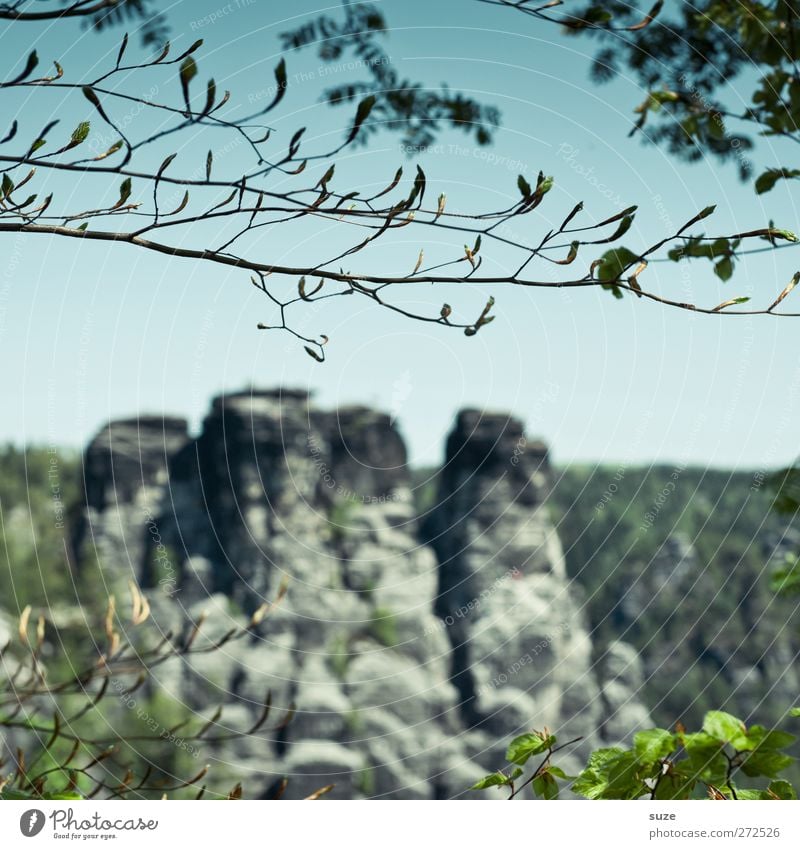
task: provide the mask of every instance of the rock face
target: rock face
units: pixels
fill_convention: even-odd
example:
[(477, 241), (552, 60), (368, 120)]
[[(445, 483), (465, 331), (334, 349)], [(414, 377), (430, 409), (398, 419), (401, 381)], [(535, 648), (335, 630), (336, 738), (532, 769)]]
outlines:
[(592, 666), (592, 647), (579, 609), (570, 594), (562, 549), (546, 505), (549, 471), (546, 446), (526, 439), (521, 423), (504, 415), (468, 410), (461, 413), (449, 438), (436, 506), (426, 522), (426, 536), (439, 558), (439, 592), (436, 609), (446, 626), (452, 647), (453, 680), (459, 691), (464, 723), (485, 732), (488, 746), (498, 746), (494, 762), (502, 762), (502, 742), (534, 725), (558, 730), (561, 734), (584, 737), (584, 749), (596, 744), (595, 732), (604, 722), (604, 708)]
[(186, 421), (179, 418), (144, 416), (139, 418), (112, 422), (102, 429), (86, 450), (83, 464), (84, 508), (77, 524), (74, 545), (79, 572), (84, 581), (98, 581), (111, 593), (123, 591), (129, 580), (140, 581), (147, 568), (145, 558), (148, 547), (148, 528), (153, 529), (153, 519), (163, 510), (162, 501), (168, 492), (170, 459), (189, 441)]
[(110, 587), (133, 578), (147, 590), (158, 625), (175, 628), (207, 612), (203, 632), (210, 641), (241, 622), (289, 580), (286, 600), (248, 639), (226, 645), (225, 650), (173, 663), (158, 681), (173, 696), (206, 716), (221, 701), (232, 726), (252, 724), (269, 689), (277, 714), (295, 704), (298, 712), (286, 728), (216, 745), (214, 772), (220, 782), (244, 780), (251, 795), (265, 794), (279, 776), (289, 776), (288, 795), (298, 799), (329, 783), (340, 798), (451, 798), (462, 794), (480, 775), (501, 765), (508, 736), (537, 726), (585, 738), (585, 748), (630, 731), (648, 718), (636, 699), (639, 671), (618, 648), (613, 693), (600, 688), (592, 663), (592, 645), (566, 577), (561, 547), (547, 510), (548, 467), (546, 446), (526, 441), (520, 423), (505, 416), (463, 411), (449, 439), (434, 507), (418, 518), (404, 444), (388, 415), (358, 406), (327, 413), (313, 408), (305, 392), (247, 391), (216, 398), (196, 440), (188, 438), (184, 421), (158, 418), (112, 423), (90, 444), (85, 457), (85, 511), (76, 539), (78, 563), (87, 575), (96, 563)]

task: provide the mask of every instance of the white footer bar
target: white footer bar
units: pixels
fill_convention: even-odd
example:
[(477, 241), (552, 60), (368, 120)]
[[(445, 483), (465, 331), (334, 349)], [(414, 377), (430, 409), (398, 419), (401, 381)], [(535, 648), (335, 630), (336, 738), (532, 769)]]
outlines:
[(486, 801), (375, 801), (355, 802), (322, 800), (313, 802), (274, 801), (54, 802), (0, 802), (0, 847), (34, 847), (38, 845), (97, 845), (232, 849), (243, 846), (301, 849), (308, 847), (399, 849), (422, 849), (439, 846), (466, 849), (521, 845), (634, 849), (645, 847), (785, 847), (800, 848), (800, 802), (751, 801), (738, 803), (703, 801), (675, 803), (562, 801), (555, 802), (523, 801), (509, 805)]

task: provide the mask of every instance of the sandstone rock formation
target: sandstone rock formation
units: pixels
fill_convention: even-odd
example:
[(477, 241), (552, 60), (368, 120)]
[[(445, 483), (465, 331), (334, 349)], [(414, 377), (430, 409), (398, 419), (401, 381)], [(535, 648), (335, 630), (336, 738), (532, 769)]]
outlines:
[(339, 797), (448, 798), (460, 795), (481, 774), (499, 767), (510, 734), (545, 725), (561, 734), (584, 737), (584, 749), (648, 721), (636, 698), (638, 669), (631, 663), (615, 671), (613, 694), (602, 687), (592, 664), (592, 644), (565, 572), (562, 551), (547, 509), (548, 466), (546, 446), (526, 440), (520, 423), (503, 415), (464, 411), (449, 438), (434, 507), (418, 518), (404, 444), (388, 415), (358, 406), (327, 413), (314, 408), (305, 392), (253, 390), (217, 397), (196, 440), (187, 436), (185, 421), (152, 417), (109, 424), (90, 445), (85, 456), (85, 507), (75, 546), (80, 567), (87, 576), (96, 569), (112, 588), (132, 577), (147, 590), (159, 625), (176, 629), (208, 612), (203, 630), (211, 640), (273, 596), (284, 579), (290, 581), (286, 600), (250, 639), (226, 646), (224, 651), (174, 663), (158, 675), (158, 685), (205, 716), (223, 702), (229, 723), (247, 726), (270, 689), (277, 714), (295, 703), (298, 712), (287, 728), (216, 747), (213, 773), (219, 781), (244, 780), (251, 795), (265, 794), (278, 776), (289, 775), (288, 795), (299, 798), (330, 782)]

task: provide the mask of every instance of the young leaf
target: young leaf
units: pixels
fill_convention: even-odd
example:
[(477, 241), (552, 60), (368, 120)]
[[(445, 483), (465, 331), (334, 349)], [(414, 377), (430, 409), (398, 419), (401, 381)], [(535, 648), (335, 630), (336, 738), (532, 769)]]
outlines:
[(630, 228), (633, 222), (633, 216), (625, 216), (620, 222), (615, 232), (608, 239), (608, 241), (612, 242), (622, 237)]
[(627, 29), (625, 30), (633, 32), (641, 30), (648, 26), (656, 17), (660, 12), (664, 4), (664, 0), (657, 0), (657, 1), (641, 21), (634, 25), (625, 28)]
[(760, 175), (755, 182), (755, 190), (758, 195), (772, 190), (779, 179), (794, 179), (800, 176), (800, 170), (782, 168), (780, 169), (769, 169)]
[(598, 279), (604, 282), (610, 282), (618, 280), (624, 271), (635, 262), (639, 261), (639, 256), (626, 248), (620, 247), (608, 251), (600, 258), (598, 267), (596, 273)]
[(784, 229), (770, 228), (768, 234), (770, 237), (783, 239), (792, 242), (798, 242), (798, 236), (791, 231), (789, 231)]
[(111, 209), (118, 209), (124, 205), (130, 196), (132, 187), (131, 178), (127, 177), (123, 181), (120, 186), (119, 198), (116, 204)]
[(73, 132), (69, 143), (66, 149), (70, 149), (83, 143), (89, 135), (90, 129), (90, 122), (81, 122)]
[(770, 306), (767, 311), (770, 312), (777, 306), (787, 297), (800, 281), (800, 272), (796, 272), (792, 279), (782, 291), (774, 302)]
[(679, 235), (696, 223), (710, 216), (716, 210), (716, 205), (709, 205), (680, 228), (677, 235)]
[(724, 283), (732, 277), (734, 269), (733, 261), (731, 257), (724, 257), (714, 265), (714, 272)]
[(481, 790), (498, 786), (505, 786), (509, 784), (510, 778), (501, 772), (496, 772), (486, 776), (478, 781), (468, 789), (473, 790)]
[(767, 797), (772, 799), (793, 800), (797, 800), (797, 794), (793, 787), (788, 781), (782, 779), (780, 780), (772, 781), (768, 786), (766, 793)]
[(190, 191), (186, 190), (180, 203), (177, 208), (170, 213), (171, 216), (177, 215), (179, 213), (186, 207), (189, 201), (189, 192)]
[(6, 85), (13, 85), (23, 81), (31, 74), (38, 64), (38, 55), (34, 49), (29, 55), (25, 66), (21, 74), (12, 80)]
[(743, 297), (738, 297), (727, 300), (715, 307), (711, 312), (719, 312), (728, 307), (733, 305), (742, 304), (747, 302), (751, 299), (746, 296), (741, 296)]
[(542, 737), (534, 733), (527, 733), (517, 737), (509, 744), (506, 755), (506, 759), (510, 762), (521, 766), (524, 765), (531, 756), (545, 751), (551, 747), (556, 741), (555, 737), (551, 736)]
[(103, 153), (95, 157), (93, 161), (99, 161), (104, 159), (110, 156), (122, 148), (123, 144), (123, 140), (119, 140), (113, 144)]
[(187, 112), (191, 112), (189, 92), (189, 87), (191, 80), (198, 74), (197, 65), (194, 59), (189, 55), (183, 62), (180, 67), (180, 80)]
[(116, 67), (119, 68), (128, 44), (128, 33), (125, 33), (120, 47), (118, 53), (116, 61)]
[(95, 92), (92, 88), (88, 86), (82, 87), (82, 92), (86, 99), (90, 101), (96, 108), (100, 108), (100, 101)]
[(2, 182), (0, 185), (1, 190), (0, 197), (8, 198), (11, 194), (15, 187), (13, 180), (9, 177), (7, 173), (3, 173)]
[(276, 92), (272, 101), (264, 111), (268, 111), (275, 107), (283, 98), (286, 92), (288, 84), (285, 59), (281, 58), (274, 71), (274, 75), (276, 84)]
[(567, 775), (564, 770), (559, 767), (555, 766), (548, 766), (548, 772), (553, 775), (565, 780), (574, 780), (577, 776)]
[(207, 84), (207, 93), (206, 102), (201, 113), (204, 115), (208, 115), (211, 111), (214, 105), (216, 98), (216, 85), (215, 81), (212, 77)]
[(665, 729), (655, 728), (636, 733), (634, 737), (634, 750), (637, 760), (641, 763), (647, 765), (653, 764), (667, 757), (676, 747), (675, 735)]
[(376, 98), (373, 94), (361, 100), (357, 108), (354, 122), (347, 138), (345, 144), (351, 143), (356, 137), (359, 131), (374, 107), (376, 102)]
[(705, 716), (703, 724), (703, 731), (711, 737), (718, 741), (728, 743), (736, 748), (740, 745), (747, 746), (747, 730), (743, 722), (731, 714), (720, 711), (709, 711)]
[(284, 58), (281, 58), (274, 71), (275, 78), (278, 90), (281, 91), (285, 90), (287, 86), (287, 80), (286, 63)]
[(744, 760), (740, 769), (747, 775), (753, 777), (762, 776), (774, 778), (781, 772), (794, 763), (794, 759), (790, 756), (775, 750), (765, 750), (757, 749)]
[(549, 800), (557, 799), (559, 794), (559, 790), (557, 781), (549, 771), (545, 771), (533, 779), (532, 786), (533, 792), (542, 799)]
[(330, 180), (333, 176), (335, 172), (335, 162), (327, 169), (325, 173), (320, 179), (316, 185), (324, 190), (327, 190), (327, 185)]

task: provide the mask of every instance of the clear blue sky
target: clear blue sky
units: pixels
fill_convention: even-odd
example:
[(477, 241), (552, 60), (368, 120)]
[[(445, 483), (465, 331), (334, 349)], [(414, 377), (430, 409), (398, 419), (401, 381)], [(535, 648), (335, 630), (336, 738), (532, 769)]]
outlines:
[[(496, 321), (472, 339), (435, 327), (413, 324), (350, 297), (308, 316), (306, 329), (331, 336), (326, 364), (316, 364), (285, 336), (257, 332), (255, 324), (270, 318), (267, 305), (240, 272), (144, 254), (135, 250), (33, 237), (4, 236), (0, 267), (0, 348), (4, 361), (0, 381), (0, 441), (80, 445), (109, 418), (161, 411), (187, 415), (197, 427), (212, 395), (250, 385), (310, 387), (322, 406), (359, 402), (395, 411), (415, 463), (437, 462), (454, 413), (464, 405), (512, 410), (552, 446), (555, 461), (690, 462), (725, 466), (768, 467), (793, 460), (798, 452), (800, 394), (799, 322), (790, 320), (704, 317), (590, 291), (497, 290)], [(386, 47), (401, 74), (435, 86), (444, 81), (501, 107), (504, 123), (490, 152), (504, 159), (495, 164), (480, 156), (466, 136), (447, 131), (438, 149), (417, 159), (429, 175), (431, 197), (444, 190), (452, 208), (498, 207), (517, 197), (516, 178), (520, 170), (533, 180), (540, 168), (557, 179), (532, 228), (559, 219), (580, 199), (597, 219), (636, 202), (641, 211), (626, 243), (648, 245), (710, 203), (718, 204), (714, 233), (764, 226), (770, 218), (785, 228), (800, 230), (791, 184), (760, 197), (738, 182), (733, 168), (709, 162), (690, 166), (671, 160), (663, 150), (626, 138), (640, 93), (629, 80), (598, 88), (588, 80), (589, 41), (564, 37), (558, 30), (475, 0), (387, 0), (381, 4), (392, 28)], [(183, 0), (168, 9), (176, 47), (183, 48), (200, 35), (207, 41), (199, 58), (201, 80), (211, 74), (245, 106), (273, 81), (272, 70), (279, 57), (278, 33), (322, 8), (305, 0), (289, 4), (235, 1), (216, 24), (199, 27), (198, 20), (227, 6), (219, 0)], [(719, 284), (705, 264), (652, 266), (647, 273), (657, 290), (711, 305), (733, 295), (749, 295), (767, 305), (800, 265), (800, 249), (752, 257), (726, 286)], [(121, 33), (100, 37), (63, 24), (56, 31), (19, 23), (0, 32), (4, 72), (21, 45), (35, 44), (43, 61), (57, 57), (70, 76), (112, 56)], [(330, 81), (313, 52), (288, 55), (290, 87), (275, 125), (285, 135), (305, 123), (313, 139), (347, 124), (352, 113), (320, 105), (318, 96)], [(397, 137), (385, 133), (341, 163), (341, 184), (379, 185), (404, 161)], [(63, 117), (65, 132), (86, 115), (86, 101), (59, 102), (43, 96), (24, 105), (22, 131), (31, 137), (51, 113)], [(267, 234), (257, 252), (266, 260), (291, 262), (335, 243), (327, 230), (308, 242)], [(386, 247), (386, 271), (411, 270), (420, 247), (433, 254), (438, 247), (420, 241), (426, 233), (407, 227), (405, 241)], [(420, 287), (420, 302), (462, 304), (470, 317), (487, 293), (440, 293)], [(769, 165), (797, 165), (791, 150), (762, 145), (753, 156), (757, 173)], [(161, 96), (179, 96), (174, 73), (139, 83), (144, 94), (158, 80)], [(189, 146), (184, 162), (202, 163), (200, 152)], [(335, 81), (363, 76), (363, 71), (340, 71)], [(506, 259), (499, 254), (485, 257), (499, 271)], [(89, 188), (61, 183), (81, 199)], [(277, 17), (290, 7), (291, 21)]]

